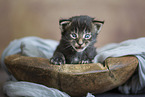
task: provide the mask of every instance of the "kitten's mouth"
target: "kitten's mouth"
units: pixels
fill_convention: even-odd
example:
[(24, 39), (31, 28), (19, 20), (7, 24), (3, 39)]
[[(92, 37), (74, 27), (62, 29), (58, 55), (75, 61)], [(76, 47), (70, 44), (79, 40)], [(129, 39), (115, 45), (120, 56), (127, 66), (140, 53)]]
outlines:
[(78, 49), (83, 49), (85, 47), (79, 46), (74, 48)]
[(86, 46), (84, 45), (80, 46), (75, 46), (74, 48), (77, 52), (81, 52), (85, 50)]
[(77, 52), (81, 52), (85, 50), (83, 49), (86, 47), (79, 46), (77, 47), (75, 47), (75, 49)]
[(74, 49), (75, 50), (78, 52), (82, 52), (83, 51), (87, 48), (88, 44), (87, 45), (85, 44), (81, 45), (75, 44), (75, 47), (73, 44), (72, 46)]

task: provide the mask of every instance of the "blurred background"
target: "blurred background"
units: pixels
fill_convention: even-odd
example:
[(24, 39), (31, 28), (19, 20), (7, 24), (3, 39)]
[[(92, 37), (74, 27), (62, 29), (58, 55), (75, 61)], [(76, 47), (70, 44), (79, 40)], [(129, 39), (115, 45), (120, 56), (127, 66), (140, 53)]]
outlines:
[(4, 49), (9, 43), (12, 40), (28, 36), (37, 36), (43, 38), (53, 39), (56, 40), (60, 40), (60, 31), (59, 27), (58, 22), (60, 18), (68, 18), (77, 15), (88, 15), (92, 17), (94, 17), (99, 20), (105, 20), (105, 23), (98, 37), (98, 41), (97, 46), (100, 47), (106, 44), (114, 42), (120, 42), (128, 39), (141, 37), (145, 36), (145, 0), (0, 0), (0, 55)]
[[(10, 41), (20, 38), (28, 36), (37, 36), (43, 38), (49, 39), (60, 40), (60, 31), (59, 27), (58, 22), (60, 18), (67, 18), (78, 15), (88, 15), (92, 17), (94, 17), (99, 20), (105, 20), (105, 23), (98, 37), (98, 42), (95, 46), (100, 47), (106, 44), (111, 43), (116, 43), (129, 39), (137, 38), (145, 36), (145, 0), (0, 0), (0, 53), (1, 55), (5, 47), (6, 48)], [(0, 71), (0, 83), (6, 79), (5, 74)], [(0, 96), (1, 97), (1, 93)]]

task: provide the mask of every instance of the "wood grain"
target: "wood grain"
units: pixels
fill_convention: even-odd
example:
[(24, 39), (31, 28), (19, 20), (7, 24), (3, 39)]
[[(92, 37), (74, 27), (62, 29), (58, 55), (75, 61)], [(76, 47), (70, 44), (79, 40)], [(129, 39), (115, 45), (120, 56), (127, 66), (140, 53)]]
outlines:
[[(138, 64), (138, 62), (137, 58), (133, 56), (129, 56), (114, 58), (109, 58), (105, 60), (105, 67), (103, 67), (103, 65), (99, 63), (87, 64), (75, 64), (55, 65), (49, 64), (49, 60), (44, 58), (30, 57), (23, 56), (19, 55), (12, 55), (5, 58), (5, 63), (9, 70), (15, 77), (17, 80), (33, 82), (45, 85), (49, 87), (51, 87), (56, 88), (67, 93), (72, 96), (83, 96), (87, 94), (89, 92), (95, 94), (102, 93), (106, 91), (110, 90), (126, 82), (131, 76), (134, 72)], [(109, 66), (110, 72), (106, 67)]]

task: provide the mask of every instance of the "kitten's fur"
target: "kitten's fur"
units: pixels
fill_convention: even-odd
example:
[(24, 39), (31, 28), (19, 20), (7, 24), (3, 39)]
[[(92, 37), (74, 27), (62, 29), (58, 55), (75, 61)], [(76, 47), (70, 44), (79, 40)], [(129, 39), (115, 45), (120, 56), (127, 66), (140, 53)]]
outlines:
[(104, 21), (100, 21), (94, 20), (95, 19), (88, 16), (74, 16), (74, 17), (67, 19), (61, 19), (59, 22), (61, 30), (61, 38), (60, 43), (55, 51), (53, 56), (50, 60), (50, 63), (59, 65), (60, 64), (79, 64), (92, 63), (94, 58), (96, 55), (97, 54), (96, 49), (94, 46), (95, 41), (96, 43), (96, 38), (101, 28), (104, 23)]

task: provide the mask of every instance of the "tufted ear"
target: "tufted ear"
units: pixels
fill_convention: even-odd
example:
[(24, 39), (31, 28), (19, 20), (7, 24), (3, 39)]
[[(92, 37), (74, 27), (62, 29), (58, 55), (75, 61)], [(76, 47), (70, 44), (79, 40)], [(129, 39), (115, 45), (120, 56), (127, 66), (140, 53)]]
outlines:
[(70, 20), (66, 19), (60, 19), (59, 22), (60, 28), (62, 33), (64, 31), (68, 24), (69, 25), (70, 24)]
[(93, 24), (96, 26), (96, 30), (97, 34), (99, 33), (104, 23), (104, 21), (93, 20)]

